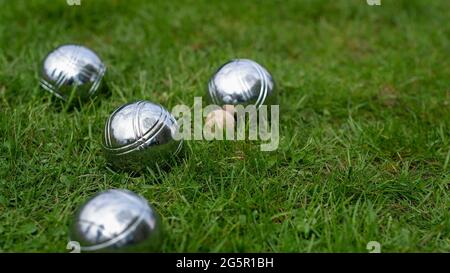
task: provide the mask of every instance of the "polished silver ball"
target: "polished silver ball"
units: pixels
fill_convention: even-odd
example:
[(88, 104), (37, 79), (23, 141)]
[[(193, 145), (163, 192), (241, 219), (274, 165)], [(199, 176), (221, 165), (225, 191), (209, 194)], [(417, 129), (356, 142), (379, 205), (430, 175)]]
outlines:
[(84, 100), (96, 93), (100, 86), (106, 70), (105, 66), (98, 56), (92, 51), (85, 47), (77, 45), (64, 45), (55, 49), (47, 55), (43, 62), (42, 67), (40, 83), (42, 87), (56, 96), (64, 100), (68, 100), (71, 96), (73, 91), (73, 98)]
[(70, 240), (79, 243), (81, 252), (151, 252), (158, 251), (162, 240), (162, 229), (160, 217), (144, 198), (130, 191), (121, 189), (113, 189), (99, 193), (87, 201), (78, 211), (73, 221), (70, 231)]
[(257, 63), (248, 59), (234, 59), (221, 66), (214, 74), (210, 80), (208, 86), (208, 94), (210, 99), (214, 104), (222, 106), (225, 105), (255, 105), (258, 109), (262, 104), (270, 105), (276, 103), (275, 84), (271, 74), (263, 67)]
[(106, 158), (112, 167), (119, 169), (138, 172), (147, 167), (151, 168), (160, 167), (167, 167), (174, 157), (178, 155), (182, 147), (183, 142), (175, 137), (178, 129), (178, 125), (174, 117), (164, 108), (160, 105), (147, 101), (142, 100), (136, 102), (125, 104), (114, 111), (107, 120), (104, 131), (103, 145)]

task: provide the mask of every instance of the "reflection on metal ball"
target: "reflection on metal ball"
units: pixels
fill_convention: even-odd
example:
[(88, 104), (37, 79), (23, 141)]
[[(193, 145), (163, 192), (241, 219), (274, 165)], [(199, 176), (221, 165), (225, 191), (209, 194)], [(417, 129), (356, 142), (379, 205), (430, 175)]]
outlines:
[(162, 235), (162, 230), (160, 217), (144, 198), (130, 191), (121, 189), (113, 189), (99, 193), (87, 201), (78, 211), (73, 221), (70, 232), (70, 240), (79, 243), (81, 252), (149, 252), (158, 251), (161, 243)]
[(182, 147), (182, 141), (174, 139), (178, 129), (178, 125), (174, 117), (164, 108), (160, 105), (147, 101), (141, 101), (125, 104), (114, 111), (110, 116), (106, 123), (104, 131), (103, 145), (106, 157), (108, 161), (114, 168), (138, 172), (146, 167), (167, 166), (171, 159), (178, 154)]
[(98, 90), (101, 84), (104, 75), (106, 71), (106, 67), (97, 55), (92, 51), (85, 47), (77, 45), (64, 45), (55, 49), (47, 55), (43, 62), (42, 67), (40, 83), (42, 87), (56, 96), (64, 100), (68, 100), (73, 93), (73, 98), (77, 98), (84, 100), (94, 95)]
[(262, 104), (269, 105), (276, 103), (275, 84), (273, 78), (266, 69), (254, 61), (247, 59), (235, 59), (226, 63), (219, 68), (210, 79), (208, 86), (208, 93), (209, 97), (214, 104), (222, 106), (225, 105), (255, 105), (258, 109)]

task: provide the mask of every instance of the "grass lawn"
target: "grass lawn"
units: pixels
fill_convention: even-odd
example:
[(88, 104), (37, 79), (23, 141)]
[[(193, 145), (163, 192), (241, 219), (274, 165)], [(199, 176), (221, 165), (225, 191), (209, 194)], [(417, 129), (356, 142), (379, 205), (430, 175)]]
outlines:
[[(119, 0), (97, 1), (81, 0), (81, 6), (68, 6), (64, 0), (0, 0), (0, 252), (67, 252), (68, 228), (72, 215), (81, 204), (96, 192), (112, 188), (125, 188), (143, 195), (161, 214), (165, 227), (164, 252), (365, 252), (368, 241), (379, 241), (383, 252), (450, 252), (450, 30), (450, 2), (446, 0), (381, 0), (382, 6), (370, 6), (363, 0), (208, 1), (204, 0), (176, 1)], [(139, 176), (113, 172), (107, 168), (101, 145), (104, 123), (110, 112), (123, 103), (143, 99), (160, 103), (169, 109), (178, 104), (192, 105), (194, 96), (206, 96), (207, 81), (215, 69), (227, 60), (238, 57), (253, 59), (267, 67), (276, 80), (280, 99), (280, 146), (275, 152), (261, 152), (259, 142), (193, 141), (187, 144), (188, 156), (170, 171), (145, 173)], [(39, 87), (38, 76), (42, 59), (53, 48), (66, 43), (83, 44), (95, 50), (108, 66), (106, 78), (112, 93), (110, 97), (100, 96), (79, 108), (67, 109)]]

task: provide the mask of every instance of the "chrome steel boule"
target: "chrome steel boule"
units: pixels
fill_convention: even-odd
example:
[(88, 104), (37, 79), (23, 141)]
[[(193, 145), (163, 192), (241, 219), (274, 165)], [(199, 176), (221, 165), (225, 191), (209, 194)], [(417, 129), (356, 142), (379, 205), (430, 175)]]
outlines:
[(162, 237), (162, 229), (160, 217), (144, 198), (130, 191), (121, 189), (111, 189), (97, 194), (86, 202), (79, 210), (75, 216), (70, 231), (70, 240), (79, 243), (81, 252), (151, 252), (158, 251)]
[(103, 145), (106, 159), (113, 168), (138, 172), (147, 167), (152, 168), (159, 166), (162, 167), (166, 166), (170, 163), (172, 158), (178, 154), (182, 147), (182, 140), (176, 140), (175, 135), (178, 129), (178, 125), (174, 117), (164, 108), (160, 105), (147, 101), (142, 100), (136, 102), (125, 104), (114, 111), (107, 120), (104, 131)]
[(262, 104), (270, 105), (276, 103), (275, 84), (271, 74), (263, 67), (257, 63), (248, 59), (235, 59), (226, 63), (219, 68), (210, 79), (208, 86), (208, 93), (209, 97), (214, 104), (222, 106), (225, 105), (255, 105), (258, 109)]
[(56, 96), (64, 100), (68, 100), (74, 91), (73, 97), (82, 99), (83, 100), (95, 94), (99, 88), (106, 71), (106, 67), (97, 55), (91, 50), (83, 46), (75, 45), (64, 45), (55, 49), (47, 55), (43, 62), (42, 67), (40, 83), (42, 87)]

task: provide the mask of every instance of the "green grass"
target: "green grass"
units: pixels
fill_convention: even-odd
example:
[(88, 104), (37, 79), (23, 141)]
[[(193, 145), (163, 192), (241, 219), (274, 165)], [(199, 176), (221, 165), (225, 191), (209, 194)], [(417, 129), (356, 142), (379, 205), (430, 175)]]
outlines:
[[(144, 195), (162, 216), (166, 232), (162, 252), (367, 252), (366, 243), (374, 240), (381, 243), (383, 252), (450, 252), (450, 24), (450, 2), (443, 0), (383, 0), (380, 7), (369, 7), (364, 0), (245, 1), (98, 1), (82, 0), (79, 7), (68, 6), (64, 0), (50, 1), (0, 0), (0, 252), (66, 252), (69, 220), (78, 207), (96, 192), (111, 188), (125, 188)], [(205, 96), (207, 82), (214, 69), (227, 60), (238, 57), (251, 58), (261, 63), (271, 71), (278, 85), (281, 112), (280, 147), (274, 152), (260, 152), (257, 142), (194, 141), (187, 144), (188, 156), (170, 171), (145, 173), (138, 177), (110, 172), (102, 155), (101, 142), (104, 123), (110, 112), (121, 104), (138, 99), (146, 99), (163, 104), (170, 109), (181, 102), (192, 106), (194, 96)], [(37, 85), (40, 63), (48, 51), (63, 43), (79, 43), (94, 49), (108, 65), (107, 80), (112, 92), (111, 97), (99, 97), (77, 109), (65, 110)]]

